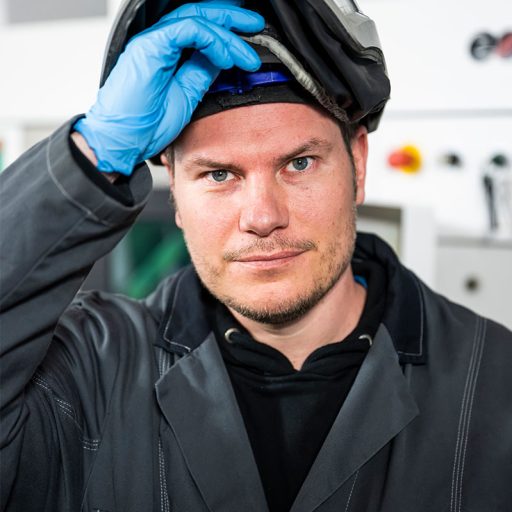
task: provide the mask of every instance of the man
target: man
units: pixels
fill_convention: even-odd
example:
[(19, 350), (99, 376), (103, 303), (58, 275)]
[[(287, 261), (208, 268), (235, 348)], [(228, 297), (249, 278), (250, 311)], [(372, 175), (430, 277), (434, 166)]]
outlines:
[[(133, 38), (109, 74), (93, 108), (26, 153), (2, 177), (2, 510), (170, 511), (485, 511), (509, 510), (512, 502), (512, 415), (507, 358), (512, 355), (512, 335), (507, 330), (437, 296), (399, 263), (390, 249), (374, 236), (360, 235), (355, 246), (355, 207), (364, 200), (369, 110), (355, 118), (348, 102), (343, 110), (283, 49), (267, 26), (263, 39), (249, 37), (252, 47), (235, 33), (256, 34), (265, 28), (262, 17), (228, 1), (182, 6)], [(75, 295), (90, 265), (113, 247), (131, 225), (147, 199), (152, 184), (143, 160), (159, 154), (169, 173), (177, 223), (182, 229), (194, 265), (165, 280), (154, 294), (141, 302), (97, 292)]]

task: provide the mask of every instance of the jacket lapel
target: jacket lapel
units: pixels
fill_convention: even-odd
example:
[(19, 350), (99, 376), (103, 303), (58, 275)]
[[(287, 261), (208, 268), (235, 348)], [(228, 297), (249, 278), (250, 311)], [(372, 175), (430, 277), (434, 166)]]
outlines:
[(250, 444), (231, 383), (214, 337), (211, 333), (199, 347), (178, 361), (156, 384), (158, 403), (177, 439), (189, 469), (210, 510), (264, 512), (268, 510), (259, 475)]
[(397, 354), (387, 329), (381, 324), (372, 346), (344, 403), (296, 499), (290, 512), (310, 512), (314, 510), (338, 489), (342, 485), (364, 464), (401, 431), (419, 412), (400, 367)]

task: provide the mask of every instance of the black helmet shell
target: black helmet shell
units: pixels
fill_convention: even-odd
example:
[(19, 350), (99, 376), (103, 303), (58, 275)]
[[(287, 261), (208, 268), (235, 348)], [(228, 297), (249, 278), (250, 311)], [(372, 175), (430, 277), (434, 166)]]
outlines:
[[(284, 44), (323, 87), (340, 107), (346, 111), (350, 122), (365, 124), (370, 132), (377, 129), (385, 105), (390, 95), (390, 86), (384, 58), (373, 22), (359, 11), (354, 0), (247, 0), (243, 6), (261, 13), (269, 23), (277, 29)], [(112, 29), (104, 59), (100, 86), (104, 83), (130, 38), (152, 25), (163, 16), (186, 2), (178, 0), (126, 0), (121, 7)], [(361, 26), (364, 31), (361, 36)]]

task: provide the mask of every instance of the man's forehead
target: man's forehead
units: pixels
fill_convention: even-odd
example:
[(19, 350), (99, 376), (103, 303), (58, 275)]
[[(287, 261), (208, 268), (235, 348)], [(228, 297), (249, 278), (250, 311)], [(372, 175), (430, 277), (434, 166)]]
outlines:
[[(282, 165), (295, 158), (301, 155), (322, 153), (320, 154), (327, 154), (333, 149), (333, 145), (331, 141), (324, 139), (313, 138), (295, 146), (290, 145), (286, 147), (275, 148), (278, 150), (272, 152), (268, 152), (263, 148), (259, 151), (257, 156), (263, 159), (266, 157), (273, 165)], [(197, 153), (188, 156), (185, 160), (185, 170), (189, 167), (197, 167), (215, 169), (220, 168), (234, 170), (243, 170), (244, 166), (242, 162), (245, 158), (241, 158), (239, 154), (222, 155), (218, 158), (213, 158), (209, 155)], [(243, 152), (242, 156), (247, 156)], [(254, 158), (251, 154), (250, 159)]]
[(191, 123), (174, 143), (175, 154), (177, 158), (192, 158), (205, 152), (219, 154), (223, 151), (236, 152), (263, 144), (268, 148), (282, 149), (283, 153), (297, 146), (308, 144), (317, 145), (325, 144), (335, 136), (341, 136), (337, 122), (319, 109), (308, 105), (291, 103), (270, 104), (247, 106), (232, 109), (203, 118)]

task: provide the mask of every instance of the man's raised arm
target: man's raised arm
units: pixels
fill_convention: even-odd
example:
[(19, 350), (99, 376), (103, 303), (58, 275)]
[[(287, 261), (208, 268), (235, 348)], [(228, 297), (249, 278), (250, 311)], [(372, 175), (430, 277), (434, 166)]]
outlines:
[[(71, 302), (92, 264), (113, 248), (126, 232), (142, 209), (151, 191), (151, 178), (144, 160), (162, 151), (181, 131), (190, 120), (193, 110), (221, 69), (237, 66), (249, 70), (256, 70), (260, 63), (256, 53), (232, 31), (257, 32), (263, 28), (263, 18), (228, 1), (220, 3), (188, 4), (165, 16), (156, 24), (131, 40), (98, 95), (97, 101), (85, 117), (70, 122), (24, 154), (0, 176), (0, 405), (1, 421), (0, 438), (2, 483), (0, 509), (4, 510), (14, 484), (23, 441), (23, 430), (29, 414), (24, 397), (25, 388), (47, 355), (59, 319)], [(120, 180), (110, 179), (100, 186), (75, 152), (85, 155), (94, 171), (122, 176)], [(177, 69), (184, 48), (196, 49), (190, 58)]]

